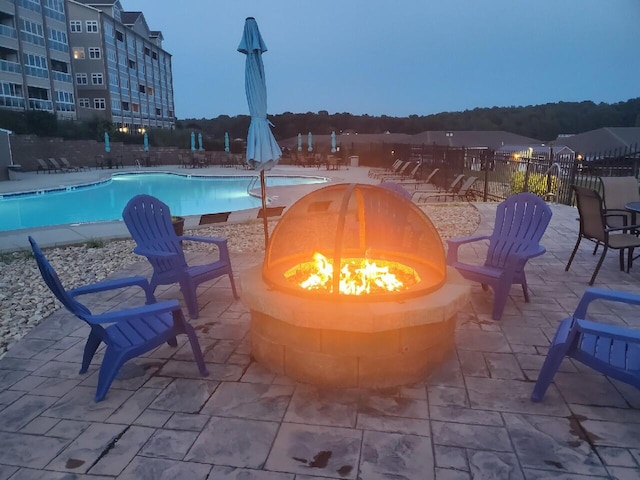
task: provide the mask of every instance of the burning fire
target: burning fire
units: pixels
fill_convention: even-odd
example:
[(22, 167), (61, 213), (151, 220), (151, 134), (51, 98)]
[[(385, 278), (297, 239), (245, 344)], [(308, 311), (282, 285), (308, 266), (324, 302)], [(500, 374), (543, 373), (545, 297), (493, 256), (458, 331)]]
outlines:
[[(358, 295), (382, 292), (394, 292), (406, 289), (419, 282), (420, 278), (413, 269), (397, 262), (382, 260), (369, 261), (365, 258), (348, 258), (342, 260), (340, 269), (339, 288), (340, 293), (346, 295)], [(285, 277), (307, 290), (320, 290), (329, 293), (333, 292), (333, 263), (323, 255), (317, 252), (313, 256), (313, 261), (301, 263), (285, 272)]]

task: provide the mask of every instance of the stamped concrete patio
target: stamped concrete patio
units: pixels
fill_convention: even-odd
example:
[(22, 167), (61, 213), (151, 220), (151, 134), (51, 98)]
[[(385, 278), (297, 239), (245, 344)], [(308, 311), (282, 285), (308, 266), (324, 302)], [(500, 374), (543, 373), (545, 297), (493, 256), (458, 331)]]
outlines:
[[(471, 303), (458, 317), (455, 350), (434, 373), (419, 383), (380, 391), (358, 389), (324, 390), (271, 374), (251, 359), (248, 310), (240, 301), (234, 301), (226, 278), (205, 285), (199, 293), (202, 312), (195, 323), (211, 376), (200, 378), (190, 351), (180, 337), (178, 350), (165, 346), (126, 365), (103, 402), (93, 403), (99, 356), (86, 376), (77, 374), (88, 327), (60, 309), (13, 347), (0, 362), (0, 479), (66, 479), (71, 478), (265, 480), (360, 479), (460, 479), (481, 478), (514, 479), (640, 478), (640, 391), (609, 379), (566, 359), (543, 403), (532, 403), (528, 398), (557, 324), (574, 309), (596, 264), (591, 245), (584, 245), (569, 272), (563, 270), (577, 235), (576, 209), (553, 205), (554, 216), (543, 240), (548, 252), (528, 264), (532, 303), (525, 304), (520, 290), (515, 286), (501, 322), (491, 321), (492, 293), (473, 285)], [(598, 278), (597, 286), (640, 293), (640, 266), (628, 274), (619, 271), (616, 253), (610, 253)], [(608, 323), (640, 327), (638, 311), (621, 305), (593, 304), (592, 317)], [(127, 290), (113, 296), (96, 296), (86, 303), (105, 309), (144, 302), (139, 292)], [(232, 257), (237, 276), (260, 261), (262, 256), (245, 254)], [(496, 205), (477, 204), (483, 218), (479, 232), (490, 231)], [(117, 276), (151, 273), (145, 262), (139, 262)], [(180, 298), (176, 287), (161, 291), (159, 298)], [(469, 259), (479, 252), (468, 251)]]

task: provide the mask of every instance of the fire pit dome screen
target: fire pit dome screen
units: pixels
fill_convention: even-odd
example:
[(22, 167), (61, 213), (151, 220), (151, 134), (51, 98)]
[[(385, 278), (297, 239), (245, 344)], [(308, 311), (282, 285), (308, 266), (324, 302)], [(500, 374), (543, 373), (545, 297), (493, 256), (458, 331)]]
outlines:
[(411, 201), (392, 191), (378, 186), (362, 184), (338, 184), (319, 189), (301, 198), (284, 214), (274, 230), (266, 252), (262, 270), (263, 278), (270, 287), (299, 295), (358, 301), (396, 300), (423, 295), (438, 289), (444, 284), (446, 275), (445, 253), (439, 234), (427, 215)]

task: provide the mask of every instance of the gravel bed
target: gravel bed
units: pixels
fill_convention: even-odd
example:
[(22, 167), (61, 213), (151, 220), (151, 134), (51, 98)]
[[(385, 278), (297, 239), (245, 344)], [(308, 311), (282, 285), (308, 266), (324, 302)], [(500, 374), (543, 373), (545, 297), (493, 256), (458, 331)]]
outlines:
[[(44, 319), (61, 306), (44, 283), (30, 251), (20, 251), (0, 256), (0, 356), (5, 354), (8, 348)], [(132, 253), (134, 243), (131, 239), (98, 245), (94, 242), (85, 245), (46, 249), (45, 253), (60, 276), (66, 289), (102, 280), (133, 263), (141, 261), (141, 257)], [(426, 205), (421, 207), (433, 222), (443, 239), (472, 234), (477, 228), (480, 218), (478, 211), (472, 204), (453, 204)], [(264, 251), (264, 234), (261, 220), (246, 223), (223, 224), (197, 229), (194, 234), (226, 237), (232, 257), (236, 253)], [(206, 244), (186, 243), (185, 249), (204, 250), (212, 247)], [(270, 220), (271, 231), (278, 220)]]

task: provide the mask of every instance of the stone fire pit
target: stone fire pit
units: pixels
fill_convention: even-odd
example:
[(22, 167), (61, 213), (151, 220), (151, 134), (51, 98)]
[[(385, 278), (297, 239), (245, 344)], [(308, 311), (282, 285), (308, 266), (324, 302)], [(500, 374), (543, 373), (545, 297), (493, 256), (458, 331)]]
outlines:
[(454, 269), (447, 270), (447, 282), (435, 292), (398, 302), (335, 302), (298, 296), (271, 289), (263, 280), (260, 265), (242, 274), (242, 300), (251, 309), (251, 345), (253, 357), (271, 371), (302, 382), (335, 387), (387, 387), (411, 383), (424, 379), (431, 369), (438, 364), (453, 346), (457, 312), (469, 301), (470, 287)]
[(429, 218), (413, 203), (394, 191), (376, 186), (355, 184), (339, 184), (320, 189), (302, 198), (288, 210), (276, 227), (267, 248), (263, 265), (251, 269), (242, 276), (243, 300), (251, 311), (252, 354), (254, 358), (271, 370), (300, 381), (323, 385), (354, 387), (385, 387), (418, 381), (452, 348), (457, 311), (469, 300), (469, 288), (455, 270), (447, 269), (442, 241)]

